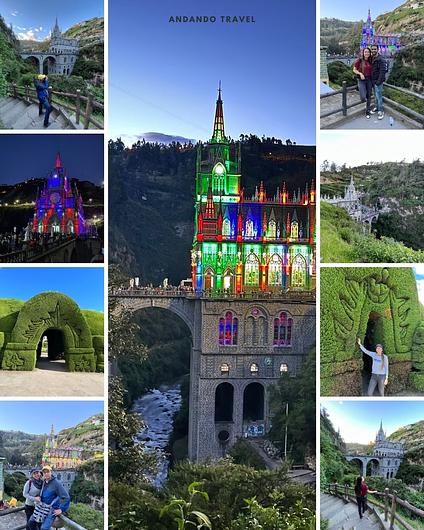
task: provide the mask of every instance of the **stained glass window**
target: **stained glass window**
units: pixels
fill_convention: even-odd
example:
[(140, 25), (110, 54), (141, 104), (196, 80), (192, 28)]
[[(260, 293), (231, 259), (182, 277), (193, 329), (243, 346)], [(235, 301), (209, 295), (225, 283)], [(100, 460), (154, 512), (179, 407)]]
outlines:
[(282, 260), (278, 254), (273, 254), (271, 258), (269, 263), (268, 276), (268, 286), (282, 286)]
[(298, 234), (299, 226), (296, 220), (291, 223), (291, 232), (290, 237), (293, 238), (298, 238)]
[(230, 236), (231, 234), (231, 223), (229, 219), (227, 218), (223, 220), (222, 233), (225, 236)]
[(268, 230), (267, 237), (272, 238), (276, 238), (276, 223), (274, 220), (270, 220), (268, 224)]
[(253, 238), (254, 236), (254, 225), (252, 220), (251, 219), (247, 219), (246, 221), (245, 232), (245, 237), (248, 238)]
[(259, 259), (254, 253), (250, 253), (246, 259), (245, 270), (245, 284), (251, 286), (259, 286)]
[(274, 319), (274, 333), (273, 342), (274, 346), (291, 346), (292, 342), (292, 334), (293, 320), (286, 311), (282, 311), (277, 318)]
[(228, 346), (237, 345), (238, 335), (238, 320), (230, 310), (225, 313), (225, 317), (221, 317), (219, 320), (219, 345)]
[(307, 271), (307, 267), (306, 260), (301, 254), (297, 254), (293, 262), (292, 273), (292, 283), (291, 281), (293, 287), (305, 287), (306, 285)]

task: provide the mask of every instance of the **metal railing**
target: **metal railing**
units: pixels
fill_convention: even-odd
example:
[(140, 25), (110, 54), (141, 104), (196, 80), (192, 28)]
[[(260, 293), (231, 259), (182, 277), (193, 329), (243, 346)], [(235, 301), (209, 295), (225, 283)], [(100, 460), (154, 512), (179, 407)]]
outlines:
[[(367, 503), (382, 509), (384, 513), (384, 521), (389, 523), (389, 530), (395, 530), (395, 522), (399, 523), (405, 530), (417, 530), (398, 513), (398, 506), (409, 511), (414, 516), (424, 521), (424, 511), (414, 506), (407, 501), (401, 499), (397, 496), (396, 492), (390, 493), (388, 488), (385, 488), (384, 492), (376, 492), (371, 494), (382, 499), (382, 503), (378, 502), (373, 499), (367, 498)], [(326, 484), (324, 485), (328, 493), (344, 499), (351, 502), (356, 502), (356, 498), (354, 488), (346, 484), (341, 486), (337, 483), (333, 484)]]
[[(56, 518), (57, 523), (63, 523), (60, 525), (55, 524), (54, 528), (66, 528), (72, 530), (87, 530), (85, 528), (74, 521), (65, 516), (62, 514)], [(3, 510), (0, 510), (0, 517), (5, 516), (23, 511), (26, 508), (22, 507), (15, 508)], [(26, 524), (24, 524), (10, 529), (9, 530), (26, 530)]]
[[(63, 108), (75, 114), (75, 122), (78, 126), (83, 120), (84, 129), (88, 129), (91, 123), (96, 129), (103, 129), (105, 125), (97, 121), (93, 116), (93, 111), (97, 110), (104, 116), (104, 105), (95, 100), (92, 94), (85, 96), (81, 95), (81, 91), (78, 89), (75, 94), (57, 91), (49, 86), (49, 100), (52, 105), (56, 105), (58, 109)], [(26, 101), (38, 104), (38, 99), (36, 95), (36, 90), (28, 85), (24, 86), (18, 86), (13, 82), (8, 88), (8, 95), (15, 98), (23, 99)], [(75, 100), (74, 106), (63, 102), (56, 102), (52, 99), (54, 95)]]
[(2, 255), (0, 253), (0, 263), (19, 263), (30, 262), (42, 256), (56, 251), (72, 242), (76, 239), (76, 236), (69, 236), (63, 239), (43, 242), (41, 246), (37, 241), (35, 248), (30, 248), (22, 249)]
[[(347, 100), (348, 93), (357, 91), (357, 86), (355, 85), (347, 87), (347, 81), (342, 81), (342, 88), (330, 93), (320, 95), (320, 100), (326, 99), (326, 98), (340, 94), (342, 97), (341, 107), (326, 112), (320, 115), (320, 119), (322, 119), (341, 112), (345, 118), (348, 110), (364, 103), (363, 101), (354, 102), (348, 105)], [(410, 108), (391, 99), (384, 95), (383, 100), (400, 112), (414, 119), (424, 127), (424, 115), (417, 112)], [(412, 96), (424, 101), (424, 95), (416, 93), (407, 89), (386, 83), (384, 83), (384, 86), (409, 96)]]
[(135, 288), (111, 288), (109, 297), (114, 298), (164, 298), (213, 299), (245, 299), (249, 300), (278, 299), (286, 299), (304, 301), (315, 301), (315, 291), (311, 290), (299, 291), (287, 289), (276, 292), (251, 292), (233, 293), (206, 291), (202, 291), (198, 292), (191, 289), (167, 288), (133, 287)]

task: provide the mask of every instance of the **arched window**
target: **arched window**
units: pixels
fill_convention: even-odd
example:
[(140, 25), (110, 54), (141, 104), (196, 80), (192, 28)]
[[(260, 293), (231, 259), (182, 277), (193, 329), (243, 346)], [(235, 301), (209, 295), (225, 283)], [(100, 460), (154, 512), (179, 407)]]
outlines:
[(306, 287), (307, 271), (307, 267), (306, 260), (301, 254), (297, 254), (294, 259), (292, 269), (292, 287)]
[(274, 319), (274, 329), (273, 346), (292, 346), (292, 336), (293, 320), (286, 311), (282, 311), (277, 318)]
[(268, 286), (282, 286), (282, 262), (281, 257), (277, 254), (273, 254), (271, 258), (269, 263), (268, 274)]
[(219, 345), (224, 346), (228, 346), (237, 345), (238, 335), (238, 320), (230, 310), (225, 313), (225, 317), (221, 317), (219, 320)]
[(297, 221), (293, 221), (291, 224), (291, 232), (290, 237), (293, 238), (298, 238), (298, 232), (299, 226)]
[(280, 374), (288, 372), (288, 365), (286, 363), (282, 363), (281, 365), (280, 363)]
[(245, 284), (249, 286), (259, 286), (259, 260), (257, 256), (252, 252), (248, 256), (246, 260), (245, 269)]
[(231, 234), (231, 223), (229, 219), (227, 218), (226, 217), (223, 221), (222, 230), (222, 235), (226, 236), (230, 236)]
[(228, 375), (229, 373), (229, 367), (228, 363), (222, 363), (220, 367), (221, 375)]
[(267, 237), (276, 239), (276, 223), (273, 219), (269, 221), (268, 226), (268, 230)]
[(251, 219), (247, 219), (246, 221), (245, 230), (245, 237), (248, 238), (253, 238), (254, 236), (254, 225), (252, 220)]
[(233, 421), (233, 410), (234, 392), (234, 388), (229, 382), (225, 382), (218, 385), (215, 392), (215, 422), (228, 421)]

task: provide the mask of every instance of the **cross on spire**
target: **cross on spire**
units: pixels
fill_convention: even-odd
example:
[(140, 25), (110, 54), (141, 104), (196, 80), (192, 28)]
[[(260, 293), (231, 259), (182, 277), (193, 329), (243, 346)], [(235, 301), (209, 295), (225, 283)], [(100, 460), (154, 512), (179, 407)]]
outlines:
[(212, 139), (213, 142), (220, 143), (226, 142), (226, 139), (224, 129), (223, 104), (221, 96), (222, 89), (221, 88), (221, 81), (219, 81), (218, 96), (216, 103), (216, 107), (213, 132)]

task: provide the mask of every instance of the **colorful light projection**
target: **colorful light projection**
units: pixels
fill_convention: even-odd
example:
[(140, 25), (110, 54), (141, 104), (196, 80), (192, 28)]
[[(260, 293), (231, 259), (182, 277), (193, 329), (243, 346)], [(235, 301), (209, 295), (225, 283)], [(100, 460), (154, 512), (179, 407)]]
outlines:
[(48, 234), (52, 236), (60, 234), (63, 235), (83, 235), (86, 230), (86, 226), (83, 207), (83, 201), (76, 185), (72, 187), (69, 180), (60, 158), (60, 154), (57, 154), (55, 167), (46, 180), (43, 188), (40, 194), (37, 190), (36, 204), (32, 224), (33, 237), (36, 233), (45, 235)]
[(280, 291), (284, 289), (312, 289), (315, 285), (315, 205), (316, 195), (313, 179), (309, 187), (290, 194), (284, 182), (272, 197), (268, 195), (262, 181), (251, 198), (245, 197), (241, 189), (241, 147), (239, 143), (230, 143), (224, 132), (223, 104), (219, 88), (212, 139), (204, 146), (199, 144), (197, 155), (196, 170), (195, 233), (191, 257), (193, 287), (197, 292), (236, 293), (259, 291)]

